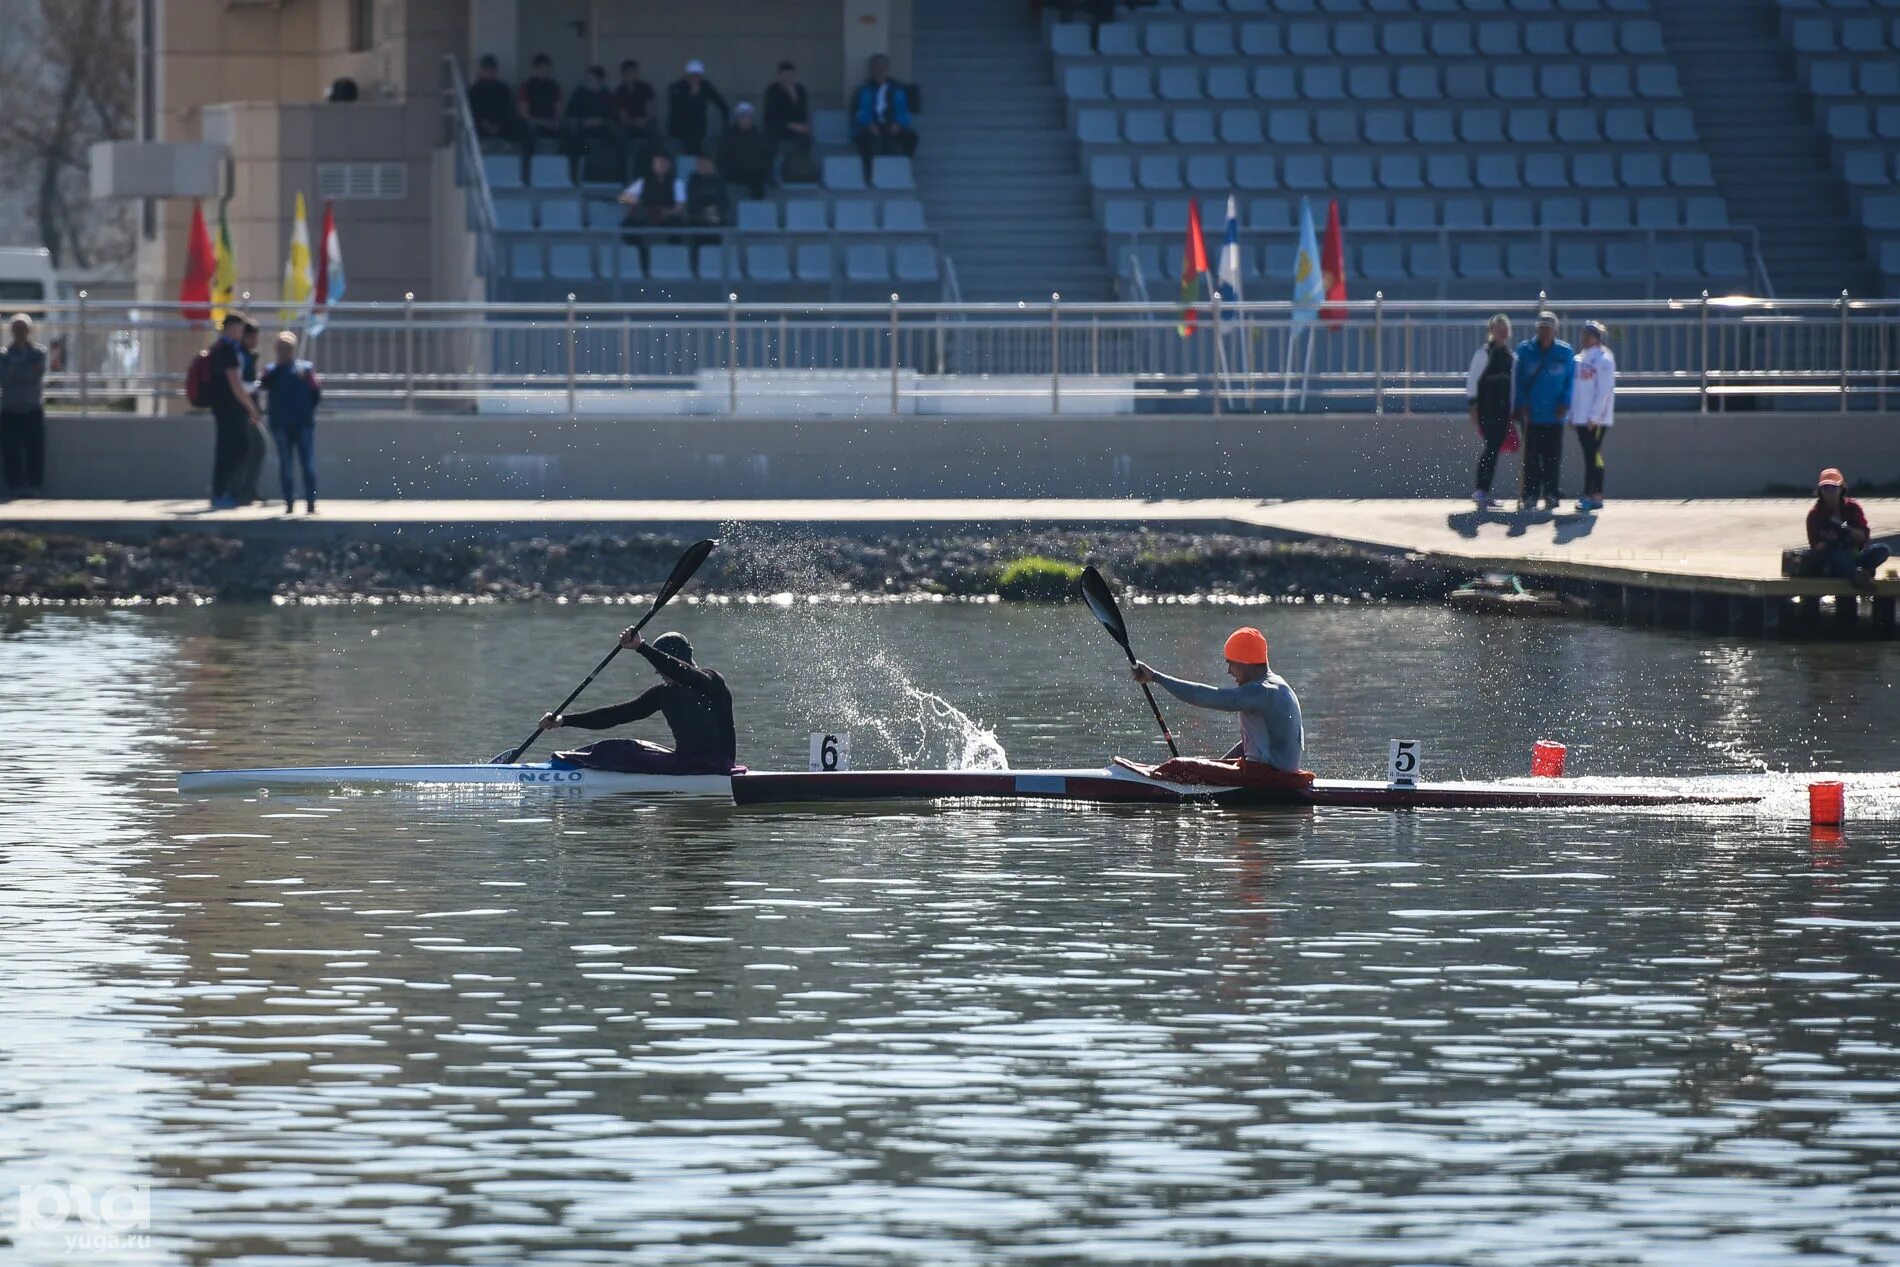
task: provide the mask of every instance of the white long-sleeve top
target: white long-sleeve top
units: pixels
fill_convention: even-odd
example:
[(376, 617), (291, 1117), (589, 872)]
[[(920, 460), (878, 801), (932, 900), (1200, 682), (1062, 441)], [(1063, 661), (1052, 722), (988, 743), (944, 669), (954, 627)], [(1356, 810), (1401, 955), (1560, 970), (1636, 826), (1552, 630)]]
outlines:
[(1612, 426), (1614, 419), (1615, 359), (1607, 345), (1600, 344), (1578, 352), (1568, 423), (1577, 426)]

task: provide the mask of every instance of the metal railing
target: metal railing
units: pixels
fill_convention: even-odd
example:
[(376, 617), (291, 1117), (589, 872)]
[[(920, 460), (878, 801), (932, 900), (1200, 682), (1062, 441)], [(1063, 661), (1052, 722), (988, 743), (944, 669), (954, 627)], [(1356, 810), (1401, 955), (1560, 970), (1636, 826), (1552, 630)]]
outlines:
[[(1179, 334), (1182, 312), (1172, 303), (936, 303), (766, 304), (734, 297), (716, 304), (663, 304), (344, 302), (329, 308), (327, 328), (307, 345), (326, 387), (326, 406), (568, 413), (959, 412), (1276, 411), (1297, 408), (1407, 413), (1464, 408), (1464, 375), (1491, 313), (1508, 312), (1525, 335), (1538, 308), (1558, 310), (1567, 336), (1588, 317), (1609, 324), (1625, 408), (1769, 408), (1884, 409), (1900, 388), (1900, 300), (1712, 298), (1566, 303), (1559, 296), (1512, 296), (1481, 302), (1352, 301), (1337, 322), (1300, 322), (1286, 302), (1196, 305), (1192, 335)], [(39, 308), (61, 353), (47, 389), (54, 406), (181, 411), (183, 374), (211, 332), (182, 318), (177, 305), (90, 301), (84, 297)], [(281, 317), (277, 301), (246, 297), (243, 305), (264, 322)]]
[(468, 226), (475, 239), (478, 269), (483, 277), (496, 277), (497, 247), (497, 221), (494, 201), (483, 161), (479, 138), (468, 103), (468, 84), (454, 55), (444, 55), (443, 60), (447, 82), (445, 107), (455, 155), (457, 184), (463, 189), (467, 203)]
[[(1426, 282), (1412, 286), (1415, 295), (1432, 286), (1436, 299), (1448, 299), (1454, 285), (1470, 286), (1471, 280), (1456, 273), (1458, 246), (1471, 243), (1492, 244), (1500, 247), (1489, 282), (1505, 277), (1506, 250), (1522, 243), (1536, 250), (1534, 259), (1509, 259), (1511, 276), (1559, 278), (1559, 244), (1640, 244), (1643, 252), (1635, 276), (1612, 278), (1608, 284), (1642, 288), (1628, 298), (1657, 298), (1670, 284), (1685, 285), (1684, 278), (1662, 276), (1663, 244), (1693, 247), (1713, 242), (1733, 244), (1741, 252), (1741, 273), (1698, 279), (1697, 285), (1745, 283), (1753, 294), (1770, 300), (1777, 296), (1762, 256), (1758, 230), (1751, 226), (1727, 226), (1719, 228), (1656, 227), (1586, 228), (1580, 225), (1572, 227), (1511, 228), (1498, 226), (1479, 228), (1387, 226), (1367, 231), (1396, 252), (1422, 245), (1436, 249)], [(1141, 258), (1151, 248), (1174, 248), (1177, 262), (1183, 230), (1147, 229), (1118, 237), (1115, 250), (1124, 284), (1141, 275)], [(1251, 231), (1248, 238), (1268, 242), (1270, 254), (1276, 246), (1290, 261), (1297, 248), (1298, 230)], [(1275, 264), (1272, 285), (1290, 289), (1291, 265)], [(1605, 283), (1600, 277), (1591, 283), (1599, 288)], [(1210, 257), (1219, 248), (1210, 241)], [(1161, 276), (1170, 274), (1164, 263)]]

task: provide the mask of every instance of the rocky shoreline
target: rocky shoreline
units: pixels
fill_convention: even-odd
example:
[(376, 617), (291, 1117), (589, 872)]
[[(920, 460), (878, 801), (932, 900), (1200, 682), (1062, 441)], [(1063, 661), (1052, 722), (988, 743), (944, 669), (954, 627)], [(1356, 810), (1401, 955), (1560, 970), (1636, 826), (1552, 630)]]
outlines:
[[(42, 603), (436, 601), (598, 601), (654, 591), (688, 541), (674, 535), (595, 532), (414, 543), (371, 538), (298, 543), (196, 530), (157, 533), (138, 540), (10, 530), (0, 532), (0, 603)], [(751, 525), (732, 531), (693, 582), (695, 591), (705, 595), (836, 594), (1061, 601), (1073, 595), (1072, 573), (1084, 562), (1097, 562), (1120, 586), (1156, 595), (1226, 595), (1281, 600), (1438, 601), (1464, 577), (1416, 560), (1333, 544), (1291, 543), (1220, 533), (1037, 530), (951, 533), (802, 534)]]

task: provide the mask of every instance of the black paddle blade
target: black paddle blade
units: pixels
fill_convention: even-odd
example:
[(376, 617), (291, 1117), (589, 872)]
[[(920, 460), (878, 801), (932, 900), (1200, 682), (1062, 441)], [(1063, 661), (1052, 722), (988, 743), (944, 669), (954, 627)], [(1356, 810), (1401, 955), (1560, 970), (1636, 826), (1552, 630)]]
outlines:
[(1113, 592), (1098, 570), (1091, 564), (1083, 570), (1080, 582), (1082, 596), (1094, 615), (1115, 640), (1132, 658), (1126, 626)]
[(688, 582), (719, 543), (714, 539), (705, 539), (695, 543), (682, 554), (665, 583), (661, 588), (649, 612), (641, 619), (635, 628), (643, 628)]

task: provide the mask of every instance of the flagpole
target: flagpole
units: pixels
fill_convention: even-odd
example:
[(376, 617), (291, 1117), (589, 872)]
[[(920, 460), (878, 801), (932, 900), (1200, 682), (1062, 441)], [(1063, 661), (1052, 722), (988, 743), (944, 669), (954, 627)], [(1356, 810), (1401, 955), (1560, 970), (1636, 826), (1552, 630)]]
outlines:
[(1309, 328), (1306, 344), (1306, 350), (1304, 367), (1302, 373), (1299, 401), (1299, 412), (1305, 412), (1314, 348), (1314, 340), (1315, 328)]

